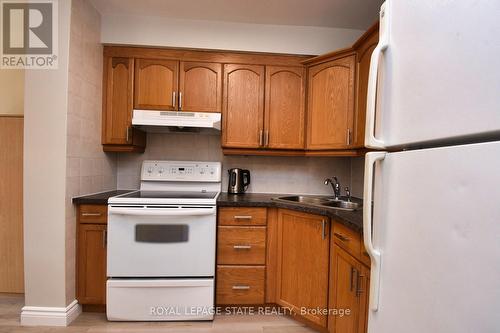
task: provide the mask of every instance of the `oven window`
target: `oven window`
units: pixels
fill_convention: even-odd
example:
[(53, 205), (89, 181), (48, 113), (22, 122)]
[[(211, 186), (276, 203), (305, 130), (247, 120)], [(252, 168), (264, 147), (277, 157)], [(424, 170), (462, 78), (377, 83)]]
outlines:
[(189, 233), (189, 225), (163, 225), (143, 224), (139, 224), (135, 226), (135, 242), (160, 243), (172, 243), (187, 242)]

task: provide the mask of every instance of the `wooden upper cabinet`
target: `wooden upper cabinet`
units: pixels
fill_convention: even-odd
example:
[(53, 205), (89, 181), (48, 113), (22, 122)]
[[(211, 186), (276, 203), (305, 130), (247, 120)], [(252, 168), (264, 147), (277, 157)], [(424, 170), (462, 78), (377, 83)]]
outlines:
[[(328, 305), (329, 249), (329, 223), (326, 217), (308, 214), (281, 208), (278, 212), (277, 261), (276, 302), (281, 305), (291, 308), (299, 314), (302, 307), (313, 309), (319, 308), (326, 309)], [(305, 318), (323, 327), (327, 327), (327, 316), (319, 313), (310, 313), (304, 315)]]
[(328, 149), (342, 149), (349, 148), (352, 144), (354, 100), (355, 55), (350, 55), (345, 57), (319, 64), (311, 67), (309, 71), (308, 82), (308, 117), (307, 140), (307, 148), (315, 150)]
[(130, 143), (131, 137), (130, 129), (133, 105), (132, 106), (133, 76), (134, 60), (130, 58), (126, 58), (108, 57), (105, 62), (104, 78), (105, 88), (104, 96), (103, 133), (103, 144), (126, 144)]
[(180, 62), (179, 99), (179, 110), (185, 111), (202, 112), (221, 112), (222, 100), (222, 65), (217, 63), (191, 62)]
[(265, 105), (265, 132), (264, 143), (266, 148), (287, 149), (304, 149), (305, 115), (305, 69), (302, 67), (288, 67), (266, 66)]
[(135, 70), (135, 85), (134, 108), (139, 109), (166, 110), (177, 110), (178, 71), (179, 62), (175, 60), (141, 59), (136, 59)]
[(224, 71), (223, 116), (222, 141), (223, 147), (232, 148), (257, 148), (263, 145), (264, 98), (264, 89), (265, 73), (264, 66), (256, 65), (224, 64)]
[(104, 57), (103, 111), (102, 142), (104, 151), (139, 152), (144, 152), (146, 141), (145, 133), (132, 127), (133, 93), (134, 59), (122, 57)]
[(369, 70), (370, 65), (371, 55), (377, 44), (379, 39), (378, 28), (378, 23), (371, 28), (367, 32), (354, 47), (355, 47), (357, 56), (356, 61), (357, 68), (356, 93), (356, 109), (354, 118), (355, 128), (354, 126), (353, 145), (356, 147), (364, 147), (365, 126), (366, 118), (367, 94)]

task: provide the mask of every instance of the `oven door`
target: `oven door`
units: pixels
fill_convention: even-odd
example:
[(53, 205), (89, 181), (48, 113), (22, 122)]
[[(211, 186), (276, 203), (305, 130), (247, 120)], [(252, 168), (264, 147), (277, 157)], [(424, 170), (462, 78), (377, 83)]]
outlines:
[(213, 277), (215, 268), (216, 216), (216, 206), (192, 206), (146, 205), (128, 206), (110, 205), (108, 211), (108, 229), (107, 272), (108, 277)]

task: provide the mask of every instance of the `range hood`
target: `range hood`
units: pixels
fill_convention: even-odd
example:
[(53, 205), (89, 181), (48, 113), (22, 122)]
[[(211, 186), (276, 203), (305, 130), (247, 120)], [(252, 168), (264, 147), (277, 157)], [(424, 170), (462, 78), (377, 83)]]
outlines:
[(220, 131), (221, 127), (221, 113), (195, 112), (158, 111), (144, 110), (133, 110), (132, 125), (141, 129), (147, 132), (189, 132), (212, 131)]

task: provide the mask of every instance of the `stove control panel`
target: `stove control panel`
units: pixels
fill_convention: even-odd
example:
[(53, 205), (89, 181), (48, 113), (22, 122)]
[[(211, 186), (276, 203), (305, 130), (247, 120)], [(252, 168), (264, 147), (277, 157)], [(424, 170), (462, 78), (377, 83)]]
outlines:
[(154, 161), (148, 160), (143, 162), (141, 173), (141, 180), (152, 181), (182, 181), (205, 182), (221, 182), (221, 171), (222, 167), (220, 162), (176, 161)]

